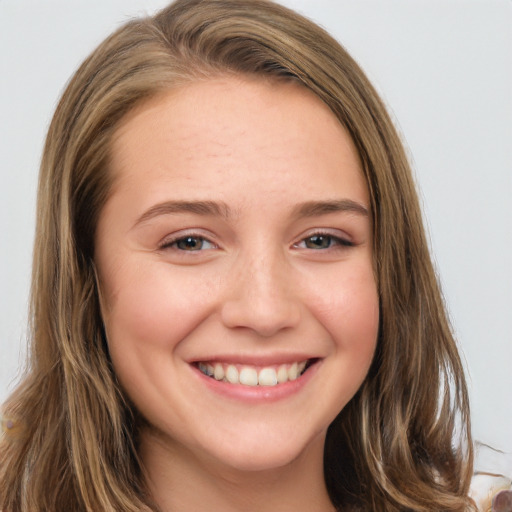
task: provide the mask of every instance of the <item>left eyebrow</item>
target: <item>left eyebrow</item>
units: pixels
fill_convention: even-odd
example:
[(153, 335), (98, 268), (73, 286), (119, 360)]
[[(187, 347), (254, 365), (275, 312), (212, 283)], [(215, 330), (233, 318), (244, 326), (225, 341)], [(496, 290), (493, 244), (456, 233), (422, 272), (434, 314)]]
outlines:
[(154, 205), (142, 214), (135, 222), (134, 227), (149, 220), (162, 215), (185, 213), (190, 213), (203, 216), (218, 216), (226, 218), (231, 215), (229, 206), (223, 202), (203, 201), (165, 201), (165, 202)]
[(311, 201), (300, 204), (295, 207), (293, 212), (298, 218), (311, 217), (340, 212), (348, 212), (367, 217), (369, 216), (368, 208), (358, 202), (348, 199), (339, 199), (341, 200), (317, 201)]

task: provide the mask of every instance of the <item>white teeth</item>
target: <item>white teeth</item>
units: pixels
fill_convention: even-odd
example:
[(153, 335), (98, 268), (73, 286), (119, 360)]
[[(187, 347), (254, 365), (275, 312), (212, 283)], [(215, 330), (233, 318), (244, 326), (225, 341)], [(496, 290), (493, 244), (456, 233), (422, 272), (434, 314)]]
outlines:
[(216, 380), (222, 380), (224, 377), (224, 370), (221, 364), (216, 364), (214, 368), (214, 373), (213, 375)]
[(239, 374), (237, 368), (233, 365), (229, 365), (226, 370), (226, 377), (227, 381), (233, 384), (238, 384), (239, 382)]
[(248, 386), (266, 386), (270, 387), (290, 381), (296, 380), (305, 370), (308, 361), (303, 361), (299, 363), (295, 362), (291, 365), (283, 364), (276, 367), (266, 367), (262, 368), (258, 371), (255, 367), (249, 366), (244, 366), (239, 370), (234, 364), (226, 365), (222, 363), (217, 363), (213, 364), (200, 362), (198, 365), (199, 370), (204, 374), (213, 378), (218, 381), (228, 382), (232, 384), (240, 384)]
[(277, 375), (277, 379), (278, 383), (283, 383), (288, 381), (288, 370), (286, 365), (282, 365), (278, 368)]
[(298, 367), (297, 363), (293, 363), (289, 369), (288, 370), (288, 379), (292, 381), (296, 379), (298, 375)]
[(258, 374), (255, 368), (249, 368), (245, 367), (240, 371), (239, 378), (240, 384), (242, 384), (250, 386), (254, 386), (258, 385)]
[(278, 383), (277, 375), (275, 369), (271, 368), (265, 368), (259, 371), (258, 380), (259, 385), (264, 386), (274, 386)]
[(199, 369), (206, 375), (210, 376), (214, 376), (214, 368), (212, 365), (203, 363), (199, 363)]

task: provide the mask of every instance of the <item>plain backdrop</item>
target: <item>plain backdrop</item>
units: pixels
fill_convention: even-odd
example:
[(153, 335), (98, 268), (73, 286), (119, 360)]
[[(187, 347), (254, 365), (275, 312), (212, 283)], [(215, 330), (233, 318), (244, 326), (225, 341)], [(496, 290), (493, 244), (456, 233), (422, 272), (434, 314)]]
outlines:
[[(284, 0), (288, 4), (326, 27), (351, 53), (371, 78), (386, 102), (407, 147), (419, 185), (432, 250), (451, 318), (468, 369), (475, 438), (512, 453), (512, 0)], [(4, 400), (19, 374), (26, 343), (26, 315), (35, 212), (35, 198), (39, 161), (46, 129), (62, 89), (77, 65), (107, 34), (129, 18), (164, 6), (165, 0), (0, 0), (0, 402)]]

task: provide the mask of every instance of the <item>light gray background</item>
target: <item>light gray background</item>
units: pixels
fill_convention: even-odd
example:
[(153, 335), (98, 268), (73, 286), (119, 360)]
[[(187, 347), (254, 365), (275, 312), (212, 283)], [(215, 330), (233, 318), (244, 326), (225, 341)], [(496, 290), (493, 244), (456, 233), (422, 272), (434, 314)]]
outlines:
[[(420, 185), (427, 225), (446, 300), (469, 371), (475, 437), (512, 453), (512, 29), (512, 0), (288, 0), (284, 2), (319, 22), (341, 41), (362, 65), (386, 101), (407, 146)], [(45, 132), (60, 93), (75, 67), (108, 33), (129, 17), (164, 6), (165, 0), (0, 0), (0, 402), (13, 386), (23, 356), (38, 166)]]

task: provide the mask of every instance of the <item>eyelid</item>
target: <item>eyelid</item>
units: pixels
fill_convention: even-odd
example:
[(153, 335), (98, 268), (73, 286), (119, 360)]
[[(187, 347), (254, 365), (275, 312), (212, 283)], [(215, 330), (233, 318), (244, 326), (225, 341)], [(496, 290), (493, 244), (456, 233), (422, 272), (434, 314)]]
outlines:
[[(213, 235), (209, 233), (204, 233), (204, 231), (199, 229), (190, 228), (170, 234), (163, 238), (158, 244), (158, 249), (161, 250), (172, 248), (171, 246), (176, 243), (186, 238), (196, 238), (201, 239), (209, 243), (215, 248), (219, 247), (217, 243), (213, 241)], [(182, 252), (188, 252), (177, 249), (177, 251)], [(208, 248), (203, 250), (209, 250)], [(197, 252), (202, 252), (200, 251), (194, 251)]]
[(345, 232), (338, 229), (328, 228), (315, 228), (305, 232), (298, 237), (297, 241), (292, 244), (292, 247), (296, 247), (302, 242), (309, 238), (316, 236), (324, 236), (332, 238), (334, 240), (340, 242), (336, 245), (340, 246), (351, 247), (357, 245), (352, 238)]
[[(188, 237), (201, 239), (214, 246), (210, 248), (194, 251), (186, 251), (174, 248), (178, 252), (202, 252), (219, 248), (219, 244), (215, 242), (215, 236), (211, 232), (200, 229), (188, 228), (168, 235), (159, 242), (157, 248), (160, 250), (170, 249), (173, 244)], [(357, 245), (347, 233), (341, 230), (332, 228), (314, 228), (302, 233), (291, 246), (293, 248), (300, 248), (299, 245), (307, 239), (316, 236), (324, 236), (329, 237), (335, 242), (332, 247), (323, 250), (332, 250), (338, 248), (348, 248)], [(306, 248), (304, 250), (314, 250)]]

